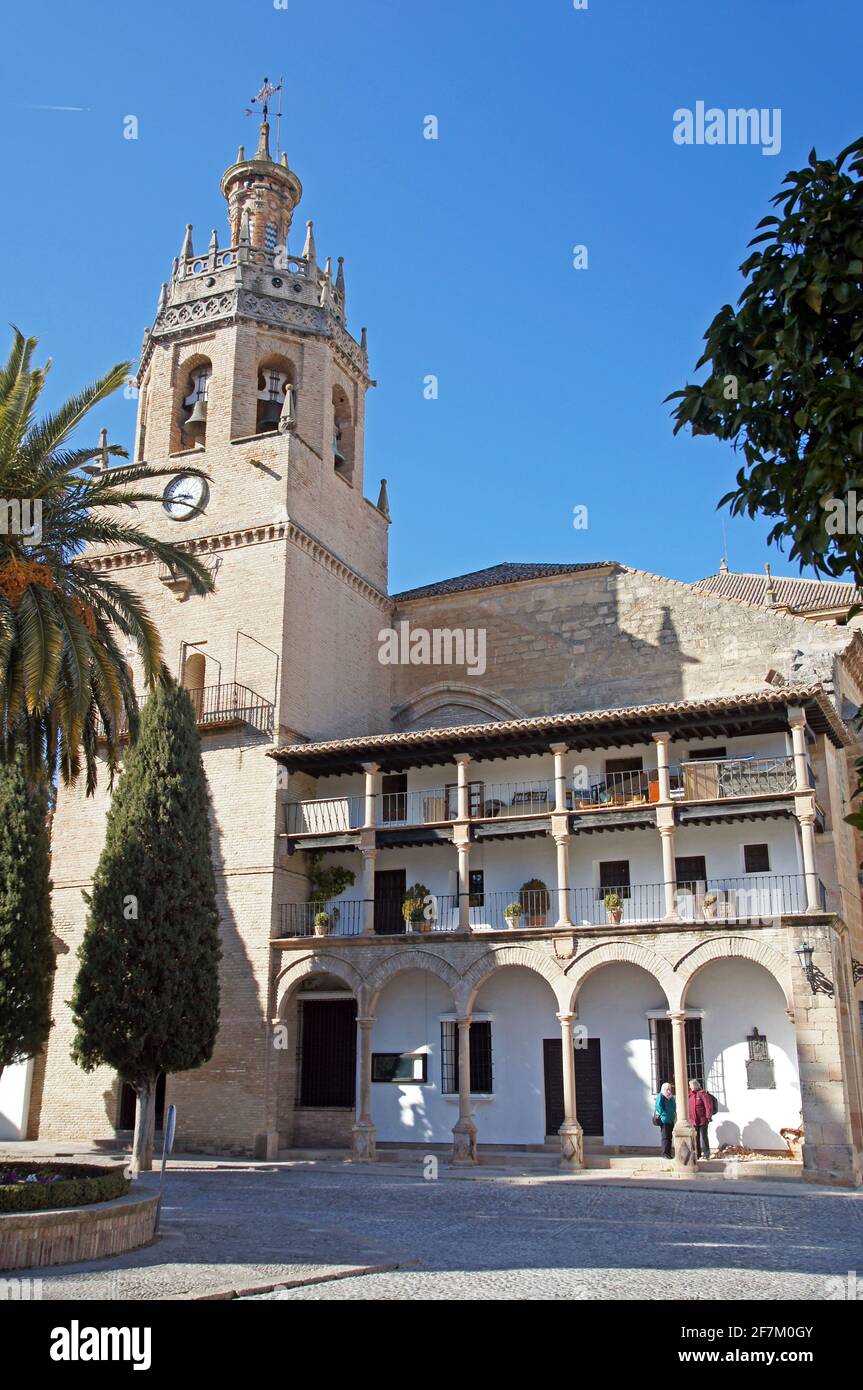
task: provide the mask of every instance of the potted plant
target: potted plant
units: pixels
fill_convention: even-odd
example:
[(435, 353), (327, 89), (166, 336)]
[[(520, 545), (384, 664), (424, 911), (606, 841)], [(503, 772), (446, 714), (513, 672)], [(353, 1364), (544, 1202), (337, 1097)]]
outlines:
[(526, 927), (540, 927), (545, 926), (550, 906), (550, 893), (543, 881), (533, 878), (522, 885), (519, 891), (519, 901), (526, 918)]
[(714, 892), (707, 892), (702, 901), (703, 913), (705, 920), (715, 920), (717, 913), (718, 894)]
[(621, 922), (623, 907), (623, 902), (621, 896), (615, 892), (608, 892), (603, 899), (609, 922), (617, 924)]
[(314, 906), (313, 924), (315, 936), (324, 936), (336, 928), (339, 918), (339, 909), (329, 907), (332, 900), (342, 895), (346, 889), (355, 883), (355, 872), (342, 866), (322, 866), (320, 852), (309, 854), (309, 864), (308, 875), (311, 887), (310, 901)]
[(503, 915), (510, 929), (514, 929), (518, 928), (523, 913), (523, 909), (521, 903), (517, 901), (512, 901), (504, 909)]
[(414, 930), (422, 932), (430, 932), (433, 927), (433, 921), (429, 909), (429, 900), (432, 896), (428, 888), (420, 883), (415, 883), (407, 889), (402, 906), (402, 912), (408, 930)]

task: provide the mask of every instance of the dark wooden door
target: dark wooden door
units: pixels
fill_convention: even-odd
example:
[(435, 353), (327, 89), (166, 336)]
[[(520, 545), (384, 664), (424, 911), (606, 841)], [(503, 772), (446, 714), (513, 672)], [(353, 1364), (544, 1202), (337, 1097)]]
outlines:
[(300, 1004), (301, 1014), (301, 1052), (299, 1105), (311, 1107), (353, 1107), (355, 1102), (356, 1058), (356, 999), (344, 1000), (302, 1000)]
[(377, 934), (391, 935), (405, 932), (405, 922), (402, 913), (402, 906), (406, 891), (406, 871), (402, 869), (376, 871), (375, 877), (375, 902), (374, 929)]
[[(603, 1118), (601, 1068), (601, 1041), (591, 1037), (586, 1048), (574, 1048), (576, 1077), (576, 1112), (585, 1136), (601, 1136), (603, 1132)], [(564, 1119), (562, 1051), (560, 1039), (545, 1039), (543, 1043), (546, 1119), (546, 1135), (555, 1135)]]

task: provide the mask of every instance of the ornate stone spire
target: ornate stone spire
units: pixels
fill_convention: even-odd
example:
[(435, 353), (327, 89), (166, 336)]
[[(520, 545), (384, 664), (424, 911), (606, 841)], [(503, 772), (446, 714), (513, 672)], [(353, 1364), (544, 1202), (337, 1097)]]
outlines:
[(377, 508), (388, 521), (391, 520), (389, 505), (387, 486), (387, 479), (381, 479), (379, 495), (377, 503)]
[(316, 247), (315, 243), (313, 221), (308, 219), (306, 226), (306, 236), (302, 254), (303, 258), (313, 263), (316, 263)]
[(258, 146), (255, 156), (255, 160), (264, 160), (272, 162), (269, 146), (269, 124), (267, 120), (261, 122)]
[(185, 234), (180, 253), (180, 257), (181, 265), (185, 258), (194, 256), (193, 242), (192, 237), (192, 224), (187, 224)]
[(338, 269), (335, 284), (336, 291), (344, 298), (345, 294), (344, 256), (338, 256)]

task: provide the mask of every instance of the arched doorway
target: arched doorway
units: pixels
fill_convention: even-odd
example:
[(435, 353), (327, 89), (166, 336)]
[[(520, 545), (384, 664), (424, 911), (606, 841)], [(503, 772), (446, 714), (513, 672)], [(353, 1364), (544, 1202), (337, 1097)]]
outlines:
[(693, 973), (685, 992), (685, 1007), (702, 1015), (705, 1085), (719, 1103), (710, 1130), (711, 1148), (724, 1144), (741, 1145), (757, 1150), (787, 1152), (787, 1147), (779, 1131), (784, 1127), (795, 1128), (800, 1125), (801, 1101), (795, 1028), (788, 1016), (785, 993), (773, 973), (757, 962), (741, 958), (711, 959)]

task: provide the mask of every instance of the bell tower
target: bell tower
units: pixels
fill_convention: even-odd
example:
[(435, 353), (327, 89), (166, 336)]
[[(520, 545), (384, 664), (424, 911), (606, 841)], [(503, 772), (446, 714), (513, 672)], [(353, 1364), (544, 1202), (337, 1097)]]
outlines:
[(182, 503), (147, 521), (172, 538), (194, 540), (213, 530), (285, 517), (306, 528), (382, 591), (386, 591), (387, 502), (385, 488), (374, 506), (363, 497), (365, 396), (370, 385), (365, 328), (356, 338), (348, 329), (345, 260), (319, 262), (313, 221), (307, 220), (301, 254), (290, 249), (292, 225), (303, 189), (284, 152), (275, 160), (270, 150), (270, 128), (265, 111), (254, 156), (247, 159), (243, 146), (219, 182), (227, 206), (228, 244), (213, 229), (205, 250), (196, 250), (191, 223), (159, 295), (155, 323), (145, 331), (138, 377), (139, 405), (135, 447), (136, 460), (181, 466), (185, 459), (209, 473), (206, 504), (183, 510)]
[[(365, 333), (356, 339), (347, 327), (344, 266), (320, 265), (310, 221), (301, 255), (291, 251), (288, 236), (303, 189), (285, 156), (271, 157), (269, 124), (264, 118), (253, 159), (240, 154), (221, 179), (230, 232), (225, 246), (214, 230), (204, 250), (196, 249), (191, 225), (159, 295), (155, 319), (145, 333), (139, 370), (135, 460), (176, 468), (158, 501), (138, 503), (134, 519), (154, 537), (169, 539), (201, 558), (214, 577), (213, 592), (199, 597), (153, 554), (139, 547), (90, 549), (86, 563), (135, 595), (157, 623), (168, 668), (189, 692), (197, 720), (210, 797), (224, 951), (220, 1032), (212, 1061), (198, 1071), (169, 1077), (167, 1098), (178, 1105), (180, 1142), (189, 1148), (210, 1146), (271, 1153), (280, 1129), (268, 1083), (273, 1053), (267, 1009), (273, 964), (269, 941), (280, 932), (282, 905), (308, 897), (303, 856), (288, 856), (283, 838), (285, 792), (267, 749), (289, 738), (335, 738), (389, 728), (389, 669), (378, 661), (378, 632), (391, 621), (387, 584), (388, 513), (384, 488), (376, 505), (364, 496), (364, 408), (370, 381)], [(105, 775), (90, 799), (82, 786), (59, 789), (52, 841), (55, 928), (66, 949), (58, 958), (52, 1031), (40, 1083), (39, 1137), (58, 1140), (74, 1133), (111, 1139), (123, 1113), (118, 1080), (105, 1067), (89, 1077), (72, 1064), (70, 999), (86, 914), (80, 886), (93, 877), (103, 841), (110, 789)], [(147, 695), (132, 643), (128, 657), (138, 695)]]

